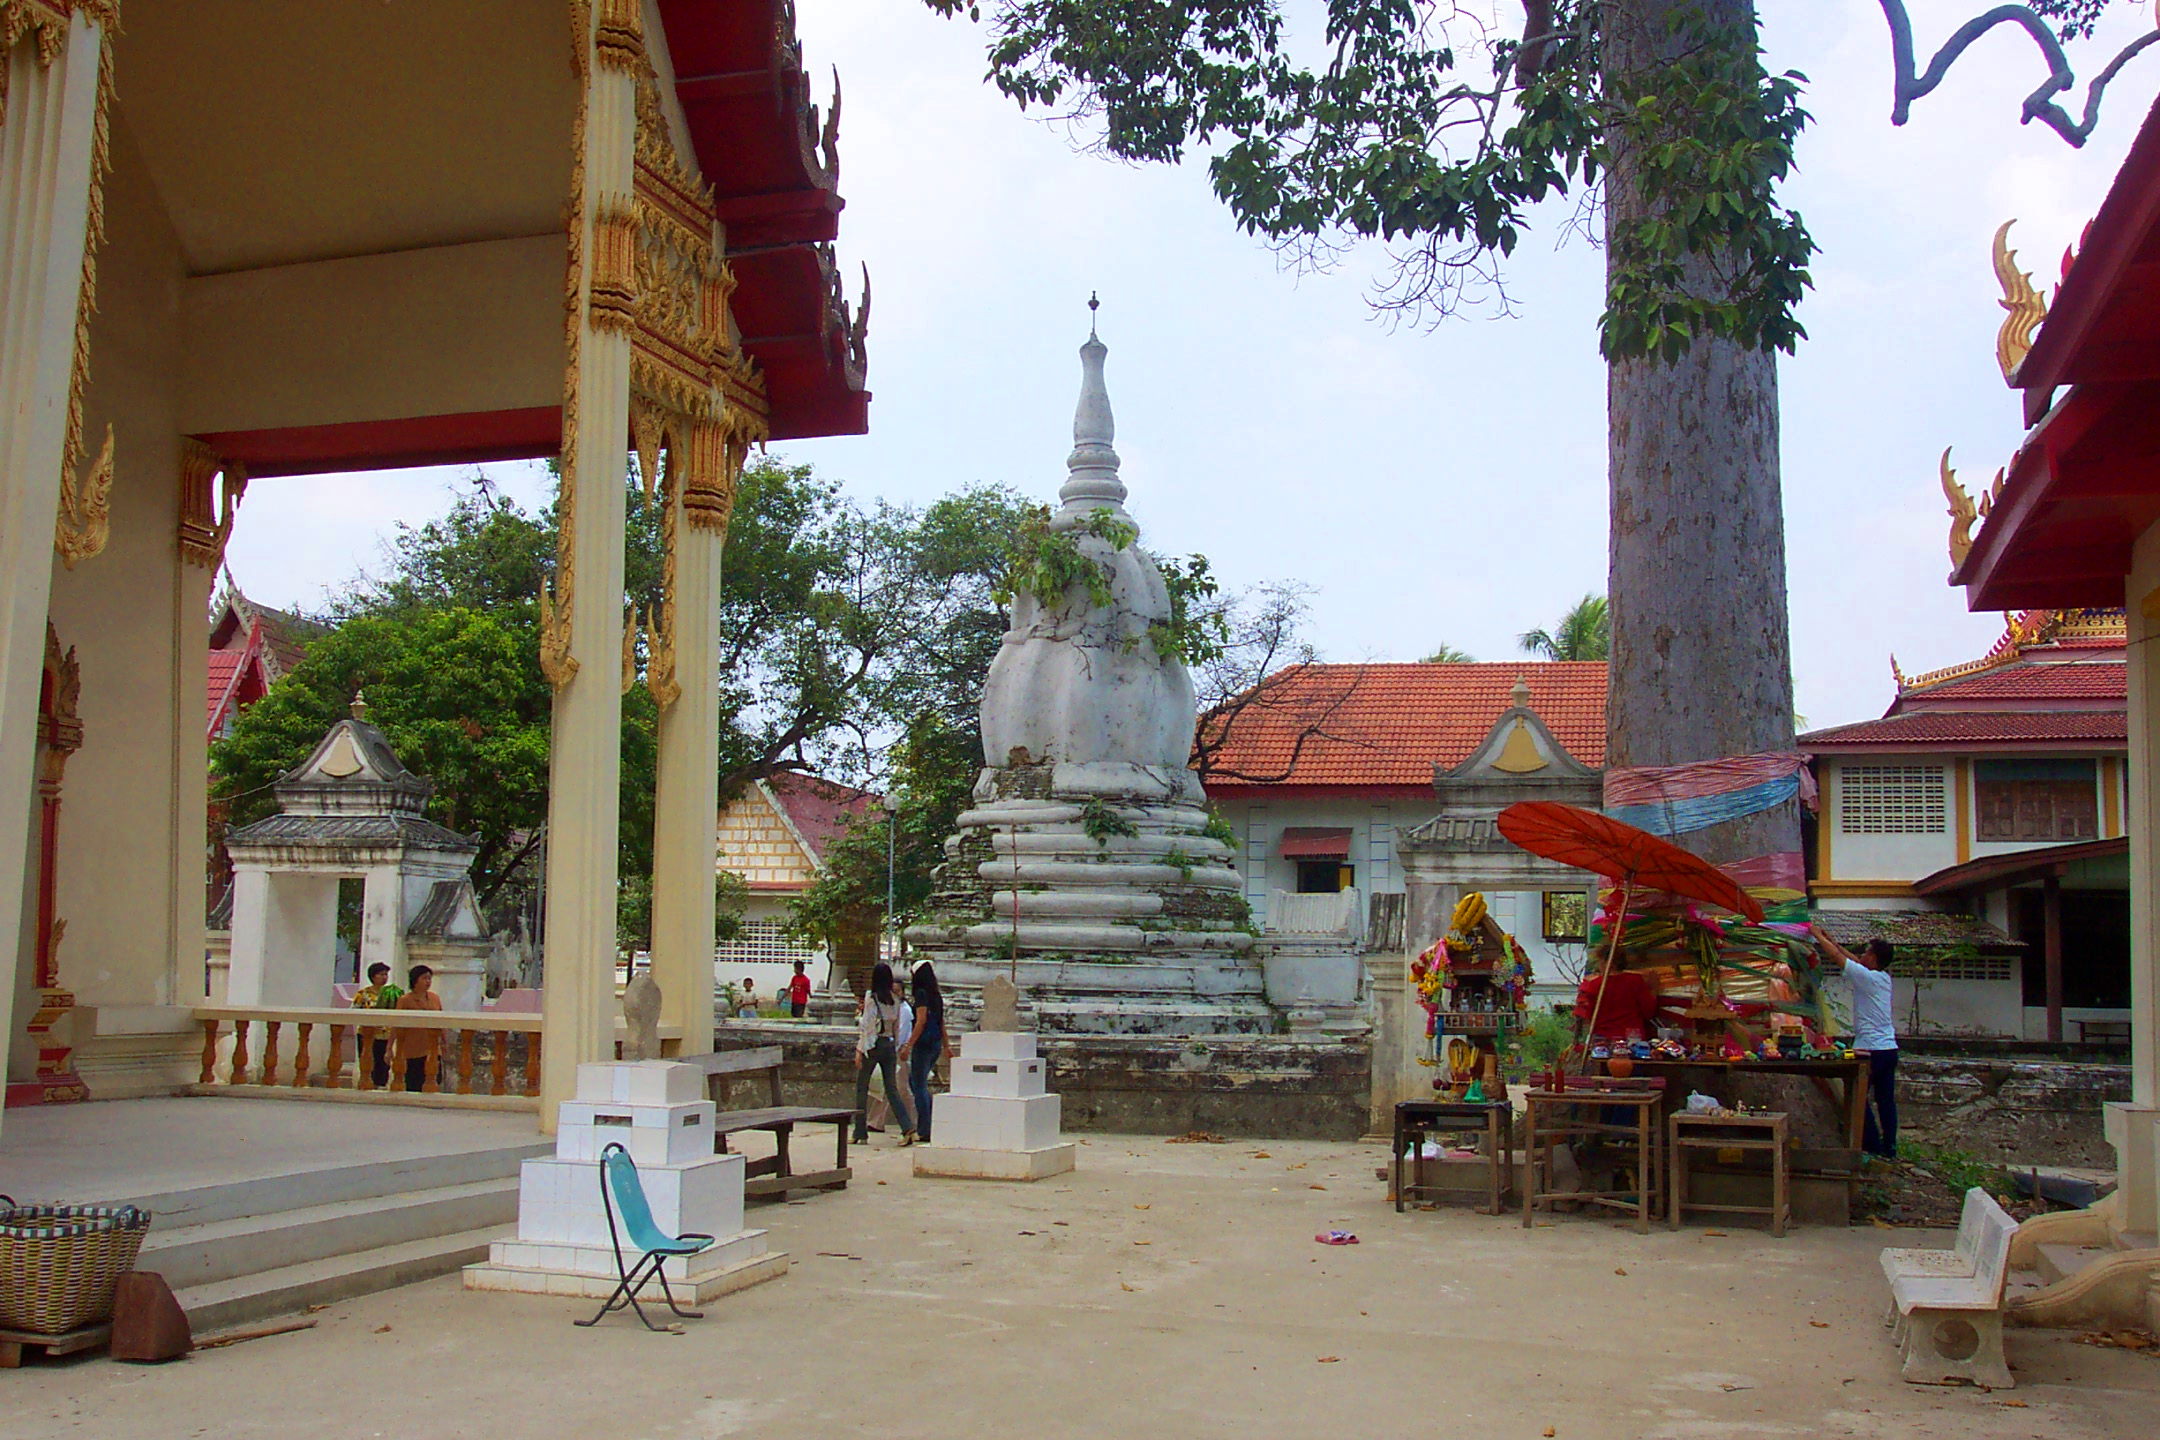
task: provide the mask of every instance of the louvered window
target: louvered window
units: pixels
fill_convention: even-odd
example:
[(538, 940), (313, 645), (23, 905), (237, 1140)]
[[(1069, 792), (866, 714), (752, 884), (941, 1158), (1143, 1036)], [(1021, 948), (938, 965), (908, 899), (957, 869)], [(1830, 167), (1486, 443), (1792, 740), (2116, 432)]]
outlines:
[(1840, 830), (1847, 834), (1942, 834), (1947, 830), (1946, 777), (1945, 767), (1925, 765), (1842, 766), (1838, 774)]

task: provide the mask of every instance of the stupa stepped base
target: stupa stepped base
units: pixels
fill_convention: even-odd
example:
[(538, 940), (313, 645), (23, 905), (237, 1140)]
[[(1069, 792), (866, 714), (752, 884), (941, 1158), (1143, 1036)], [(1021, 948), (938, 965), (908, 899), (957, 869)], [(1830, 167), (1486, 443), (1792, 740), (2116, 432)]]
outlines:
[(980, 989), (996, 975), (1015, 978), (1024, 997), (1022, 1009), (1041, 1033), (1062, 1035), (1221, 1036), (1274, 1034), (1279, 1027), (1274, 1010), (1265, 1002), (1265, 970), (1256, 962), (1231, 957), (1163, 958), (1123, 961), (1111, 957), (1050, 960), (1023, 957), (1017, 964), (990, 954), (931, 946), (921, 952), (934, 962), (957, 1025), (971, 1023), (980, 1005)]
[[(620, 1280), (609, 1248), (521, 1242), (495, 1242), (488, 1261), (465, 1267), (462, 1285), (469, 1290), (606, 1299)], [(679, 1303), (702, 1304), (785, 1274), (791, 1265), (788, 1253), (766, 1249), (764, 1230), (742, 1232), (696, 1256), (663, 1262), (663, 1270)], [(666, 1308), (657, 1286), (648, 1286), (640, 1300)], [(637, 1256), (625, 1256), (626, 1264), (635, 1265)]]

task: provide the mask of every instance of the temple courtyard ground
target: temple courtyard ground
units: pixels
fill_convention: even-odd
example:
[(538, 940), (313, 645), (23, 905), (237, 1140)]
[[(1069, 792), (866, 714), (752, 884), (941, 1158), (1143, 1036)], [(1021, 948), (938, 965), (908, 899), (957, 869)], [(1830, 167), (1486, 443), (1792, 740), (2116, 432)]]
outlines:
[[(2160, 1358), (2082, 1344), (2067, 1332), (2013, 1332), (2014, 1392), (1906, 1386), (1885, 1331), (1876, 1251), (1885, 1243), (1948, 1243), (1943, 1232), (1800, 1229), (1781, 1241), (1736, 1225), (1637, 1235), (1623, 1223), (1565, 1217), (1537, 1228), (1461, 1210), (1394, 1214), (1374, 1177), (1382, 1147), (1309, 1142), (1176, 1144), (1157, 1138), (1088, 1136), (1075, 1174), (1033, 1186), (913, 1179), (906, 1152), (874, 1141), (850, 1191), (752, 1210), (796, 1261), (787, 1277), (718, 1302), (682, 1335), (651, 1335), (623, 1316), (579, 1330), (580, 1302), (463, 1292), (451, 1277), (328, 1307), (313, 1329), (200, 1352), (168, 1367), (121, 1366), (101, 1358), (35, 1362), (0, 1379), (0, 1437), (474, 1437), (560, 1440), (715, 1440), (719, 1437), (1151, 1437), (1426, 1436), (1646, 1440), (1656, 1437), (2152, 1437), (2160, 1427)], [(1332, 1227), (1357, 1232), (1357, 1247), (1323, 1248), (1313, 1236)]]

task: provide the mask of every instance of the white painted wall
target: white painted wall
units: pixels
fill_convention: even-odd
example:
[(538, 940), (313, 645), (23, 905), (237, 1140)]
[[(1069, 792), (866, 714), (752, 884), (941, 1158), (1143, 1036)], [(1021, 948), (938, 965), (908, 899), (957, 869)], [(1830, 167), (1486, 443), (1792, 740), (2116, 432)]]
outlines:
[(1395, 854), (1395, 834), (1433, 817), (1438, 807), (1394, 801), (1303, 799), (1219, 802), (1216, 807), (1242, 839), (1235, 862), (1244, 880), (1244, 892), (1257, 923), (1265, 925), (1270, 890), (1296, 890), (1296, 864), (1276, 853), (1285, 828), (1342, 828), (1351, 831), (1349, 862), (1356, 870), (1354, 885), (1364, 894), (1404, 893), (1404, 878)]

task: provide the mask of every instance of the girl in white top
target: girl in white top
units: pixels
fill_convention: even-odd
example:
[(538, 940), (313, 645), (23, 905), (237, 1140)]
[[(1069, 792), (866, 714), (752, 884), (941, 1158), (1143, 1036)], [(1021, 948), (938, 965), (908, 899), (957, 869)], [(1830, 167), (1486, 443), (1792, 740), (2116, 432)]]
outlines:
[(896, 1077), (896, 1054), (904, 1032), (905, 1018), (891, 966), (880, 961), (875, 967), (860, 1009), (857, 1046), (858, 1066), (855, 1103), (854, 1141), (867, 1144), (869, 1087), (873, 1070), (882, 1075), (885, 1096), (893, 1114), (901, 1118), (904, 1130), (902, 1145), (914, 1144), (914, 1123)]

